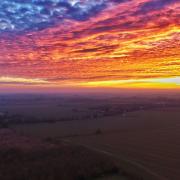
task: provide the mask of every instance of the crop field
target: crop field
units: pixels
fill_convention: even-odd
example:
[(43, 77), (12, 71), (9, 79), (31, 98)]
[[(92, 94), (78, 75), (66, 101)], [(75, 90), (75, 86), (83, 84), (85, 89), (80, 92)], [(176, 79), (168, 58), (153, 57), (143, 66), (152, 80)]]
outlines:
[(82, 136), (70, 138), (71, 141), (77, 142), (81, 144), (85, 144), (89, 147), (95, 147), (102, 150), (112, 153), (116, 155), (137, 163), (145, 167), (150, 171), (163, 179), (174, 180), (178, 180), (180, 176), (180, 170), (179, 172), (180, 162), (180, 130), (180, 108), (173, 109), (169, 109), (161, 109), (154, 111), (136, 112), (131, 114), (133, 118), (128, 120), (124, 123), (125, 120), (122, 120), (122, 127), (120, 122), (118, 127), (114, 127), (115, 130), (103, 131), (102, 129), (102, 134), (92, 136), (84, 137)]
[[(125, 117), (124, 116), (106, 117), (93, 120), (82, 121), (77, 123), (77, 121), (63, 122), (59, 122), (52, 124), (44, 124), (18, 125), (14, 128), (19, 132), (26, 134), (45, 138), (50, 137), (54, 137), (67, 140), (87, 147), (91, 149), (95, 148), (101, 151), (111, 153), (116, 156), (130, 161), (143, 167), (152, 173), (163, 179), (174, 180), (178, 180), (180, 176), (179, 166), (180, 167), (180, 127), (180, 108), (161, 108), (154, 110), (145, 110), (127, 113)], [(97, 129), (101, 132), (96, 133)]]
[[(56, 139), (79, 145), (98, 152), (108, 154), (114, 158), (119, 160), (123, 159), (130, 164), (137, 166), (151, 174), (156, 175), (157, 179), (168, 180), (179, 180), (180, 174), (179, 168), (180, 166), (180, 107), (180, 100), (178, 95), (170, 98), (155, 96), (151, 96), (147, 97), (143, 96), (125, 97), (94, 97), (76, 97), (78, 96), (68, 97), (59, 96), (47, 97), (26, 97), (21, 97), (17, 96), (11, 97), (1, 97), (0, 106), (0, 112), (7, 111), (10, 119), (6, 125), (7, 126), (17, 132), (18, 134), (31, 136), (43, 139)], [(22, 116), (23, 121), (17, 121), (13, 123), (14, 118), (13, 114), (18, 114)], [(38, 118), (31, 121), (31, 117)], [(49, 120), (45, 122), (43, 118), (48, 119)]]

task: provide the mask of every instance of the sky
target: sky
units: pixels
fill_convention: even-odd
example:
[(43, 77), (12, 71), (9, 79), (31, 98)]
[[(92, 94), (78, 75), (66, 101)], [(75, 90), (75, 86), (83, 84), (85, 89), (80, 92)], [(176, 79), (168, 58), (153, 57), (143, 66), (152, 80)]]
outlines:
[(46, 88), (55, 89), (70, 88), (138, 88), (149, 89), (153, 88), (158, 89), (180, 89), (180, 0), (2, 0), (0, 3), (0, 91), (3, 89), (42, 89)]

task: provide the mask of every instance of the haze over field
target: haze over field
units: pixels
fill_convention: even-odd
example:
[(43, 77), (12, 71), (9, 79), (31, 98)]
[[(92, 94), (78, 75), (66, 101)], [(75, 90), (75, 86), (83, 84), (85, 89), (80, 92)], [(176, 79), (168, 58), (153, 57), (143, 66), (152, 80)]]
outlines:
[[(44, 180), (47, 173), (53, 180), (62, 179), (67, 180), (67, 177), (71, 180), (81, 177), (85, 179), (95, 179), (102, 176), (113, 180), (126, 179), (134, 180), (138, 179), (153, 180), (178, 180), (180, 176), (179, 170), (180, 162), (180, 156), (179, 141), (180, 135), (179, 131), (180, 123), (180, 94), (178, 93), (163, 91), (154, 92), (118, 93), (117, 94), (107, 93), (103, 93), (49, 94), (0, 94), (0, 131), (1, 135), (0, 148), (0, 154), (2, 157), (0, 164), (0, 174), (9, 170), (17, 171), (17, 168), (23, 170), (20, 174), (16, 174), (16, 177), (29, 176), (29, 170), (33, 180), (37, 178), (37, 172)], [(29, 154), (22, 154), (21, 159), (15, 158), (19, 156), (19, 150), (24, 151)], [(16, 164), (20, 161), (25, 165), (26, 169)], [(43, 170), (36, 170), (39, 163)], [(9, 177), (9, 173), (5, 173), (4, 177)], [(52, 164), (51, 168), (47, 167), (49, 163)], [(15, 152), (11, 149), (17, 149)], [(34, 158), (35, 162), (30, 160)], [(11, 161), (8, 160), (11, 156)], [(83, 163), (86, 164), (85, 168)], [(69, 163), (73, 166), (68, 165)]]

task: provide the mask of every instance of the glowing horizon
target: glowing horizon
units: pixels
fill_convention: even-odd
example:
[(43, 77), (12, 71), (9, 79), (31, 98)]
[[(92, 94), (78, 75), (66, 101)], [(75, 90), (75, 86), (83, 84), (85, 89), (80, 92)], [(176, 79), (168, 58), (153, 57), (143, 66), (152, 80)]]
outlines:
[(87, 0), (83, 1), (79, 0), (75, 1), (71, 0), (50, 0), (46, 1), (38, 0), (33, 1), (29, 0), (26, 3), (15, 1), (6, 0), (0, 3), (1, 12), (0, 18), (0, 88), (11, 87), (21, 88), (25, 87), (48, 88), (75, 88), (97, 88), (110, 87), (115, 88), (180, 89), (180, 2), (177, 0), (115, 0), (99, 0), (101, 1)]

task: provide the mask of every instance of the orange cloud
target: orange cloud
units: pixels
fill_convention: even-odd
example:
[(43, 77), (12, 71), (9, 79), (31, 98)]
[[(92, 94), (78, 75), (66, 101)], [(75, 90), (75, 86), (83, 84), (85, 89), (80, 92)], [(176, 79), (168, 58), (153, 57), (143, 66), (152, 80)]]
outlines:
[(176, 77), (180, 77), (180, 24), (179, 11), (180, 3), (169, 4), (158, 9), (150, 9), (144, 13), (141, 6), (151, 0), (142, 0), (136, 1), (134, 0), (125, 2), (115, 6), (109, 7), (94, 17), (92, 17), (88, 20), (84, 21), (65, 20), (62, 24), (54, 27), (50, 27), (41, 31), (35, 31), (22, 34), (17, 34), (12, 37), (7, 34), (0, 38), (0, 76), (18, 77), (25, 79), (42, 79), (55, 86), (62, 86), (65, 82), (65, 85), (70, 87), (79, 86), (94, 86), (99, 87), (106, 85), (116, 87), (118, 82), (118, 87), (124, 87), (124, 83), (119, 82), (130, 82), (127, 87), (151, 87), (168, 87), (176, 88), (180, 86), (174, 83), (165, 83), (159, 80), (167, 79), (171, 80)]

